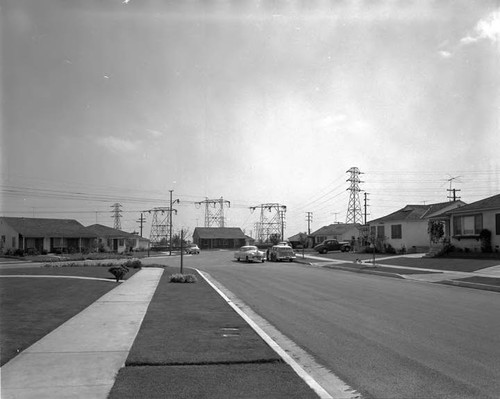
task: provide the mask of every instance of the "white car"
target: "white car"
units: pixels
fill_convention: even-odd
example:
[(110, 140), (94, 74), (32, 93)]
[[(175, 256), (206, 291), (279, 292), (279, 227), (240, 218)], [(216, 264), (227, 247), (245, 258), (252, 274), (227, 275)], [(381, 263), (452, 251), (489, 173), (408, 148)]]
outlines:
[(200, 248), (195, 244), (190, 244), (186, 249), (186, 253), (189, 254), (199, 254), (200, 252)]
[(275, 261), (280, 261), (284, 260), (286, 261), (293, 262), (296, 258), (295, 254), (291, 246), (278, 244), (279, 245), (275, 245), (269, 250), (268, 255), (268, 260)]
[(261, 251), (255, 246), (243, 246), (235, 252), (234, 257), (237, 261), (243, 260), (247, 262), (265, 262), (265, 253)]

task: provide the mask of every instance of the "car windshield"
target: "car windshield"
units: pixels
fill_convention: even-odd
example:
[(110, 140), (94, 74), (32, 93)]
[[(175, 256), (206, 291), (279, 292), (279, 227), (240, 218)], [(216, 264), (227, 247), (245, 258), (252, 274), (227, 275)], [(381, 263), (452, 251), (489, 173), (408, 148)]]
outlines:
[(255, 250), (257, 250), (257, 247), (253, 246), (243, 246), (245, 247), (241, 247), (240, 250), (245, 252)]

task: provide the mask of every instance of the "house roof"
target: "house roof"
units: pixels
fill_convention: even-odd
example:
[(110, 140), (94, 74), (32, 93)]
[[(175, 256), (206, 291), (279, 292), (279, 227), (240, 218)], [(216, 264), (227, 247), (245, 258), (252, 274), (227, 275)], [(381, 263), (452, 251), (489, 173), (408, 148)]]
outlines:
[(301, 240), (301, 234), (305, 234), (307, 237), (307, 233), (298, 233), (288, 238), (288, 241), (293, 242), (291, 241), (298, 242)]
[(500, 209), (500, 194), (498, 194), (493, 196), (471, 203), (449, 211), (446, 213), (450, 214), (467, 212), (483, 210), (489, 210)]
[(106, 226), (99, 224), (94, 224), (86, 227), (86, 229), (99, 237), (104, 238), (138, 238), (138, 236), (131, 233), (126, 232)]
[(8, 217), (0, 217), (1, 223), (5, 223), (20, 234), (26, 237), (60, 237), (83, 238), (92, 238), (97, 236), (77, 221), (72, 219), (60, 219), (38, 218)]
[(357, 223), (353, 224), (335, 223), (337, 224), (331, 224), (327, 226), (324, 226), (312, 233), (311, 232), (311, 236), (324, 235), (324, 236), (333, 235), (340, 235), (344, 234), (350, 230), (354, 228), (359, 228), (361, 225)]
[(403, 208), (390, 214), (380, 218), (373, 220), (369, 222), (370, 224), (375, 223), (395, 221), (416, 221), (421, 220), (427, 217), (432, 214), (436, 214), (440, 211), (450, 206), (450, 201), (445, 202), (432, 204), (420, 205), (407, 205)]
[(206, 239), (244, 239), (247, 237), (240, 228), (236, 227), (217, 227), (213, 228), (207, 227), (196, 227), (193, 233), (193, 236), (197, 235), (199, 238)]

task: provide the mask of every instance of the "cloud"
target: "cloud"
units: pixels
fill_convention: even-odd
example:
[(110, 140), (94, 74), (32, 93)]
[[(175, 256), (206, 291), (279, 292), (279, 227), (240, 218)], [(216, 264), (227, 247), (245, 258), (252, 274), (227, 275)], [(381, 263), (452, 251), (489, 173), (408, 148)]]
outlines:
[(440, 56), (444, 58), (450, 58), (452, 55), (452, 53), (448, 51), (442, 50), (443, 51), (439, 51)]
[(480, 39), (476, 37), (472, 37), (468, 35), (469, 36), (466, 36), (461, 39), (460, 40), (460, 44), (466, 45), (469, 44), (477, 42)]
[[(500, 9), (495, 11), (494, 11), (478, 21), (472, 32), (461, 38), (457, 44), (451, 49), (445, 50), (441, 50), (437, 53), (443, 58), (450, 58), (460, 47), (474, 44), (482, 40), (489, 40), (494, 43), (500, 43)], [(443, 47), (447, 45), (447, 40), (438, 47)]]
[(158, 138), (163, 136), (165, 134), (160, 131), (152, 129), (146, 129), (147, 132), (154, 138)]
[(102, 137), (97, 140), (98, 144), (114, 152), (126, 153), (135, 151), (138, 147), (137, 143), (130, 140), (120, 138), (112, 136)]
[(500, 42), (500, 9), (490, 13), (484, 18), (478, 21), (474, 29), (474, 34), (466, 36), (460, 40), (460, 44), (466, 45), (471, 44), (483, 39), (492, 41), (492, 42), (496, 43)]

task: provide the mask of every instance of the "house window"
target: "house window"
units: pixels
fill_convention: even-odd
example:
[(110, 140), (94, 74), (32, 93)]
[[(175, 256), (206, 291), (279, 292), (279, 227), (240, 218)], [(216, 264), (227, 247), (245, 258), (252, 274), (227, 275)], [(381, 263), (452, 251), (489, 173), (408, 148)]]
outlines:
[(482, 214), (475, 214), (477, 215), (455, 216), (453, 226), (454, 230), (454, 236), (478, 235), (483, 228), (483, 221)]
[(385, 226), (377, 226), (377, 238), (382, 239), (386, 238), (385, 237)]
[(495, 215), (496, 235), (500, 235), (500, 214), (497, 214)]
[(5, 244), (6, 242), (6, 237), (7, 236), (3, 235), (2, 234), (1, 239), (2, 244)]
[(375, 237), (376, 235), (376, 228), (375, 226), (371, 226), (370, 229), (370, 235), (371, 237)]
[(391, 238), (394, 239), (401, 239), (402, 237), (402, 225), (400, 224), (398, 225), (391, 225)]

